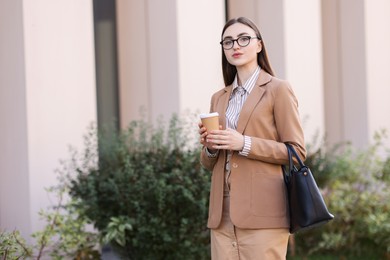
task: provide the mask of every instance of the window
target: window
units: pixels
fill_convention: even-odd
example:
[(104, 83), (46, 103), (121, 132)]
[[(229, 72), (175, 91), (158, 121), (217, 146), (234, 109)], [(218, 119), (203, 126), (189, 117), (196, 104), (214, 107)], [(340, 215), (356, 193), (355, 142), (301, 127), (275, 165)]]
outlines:
[(107, 126), (113, 126), (115, 130), (119, 130), (119, 107), (118, 84), (117, 44), (116, 35), (116, 10), (115, 1), (99, 0), (93, 0), (94, 22), (95, 46), (96, 70), (97, 100), (98, 127), (101, 129)]

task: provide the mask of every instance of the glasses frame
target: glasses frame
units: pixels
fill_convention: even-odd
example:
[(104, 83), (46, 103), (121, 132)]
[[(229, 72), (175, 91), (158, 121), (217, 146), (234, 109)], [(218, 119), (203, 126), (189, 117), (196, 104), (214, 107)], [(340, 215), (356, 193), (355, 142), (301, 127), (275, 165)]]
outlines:
[[(227, 39), (220, 41), (220, 43), (223, 49), (228, 50), (232, 49), (234, 46), (234, 42), (237, 42), (238, 46), (243, 47), (245, 47), (249, 45), (251, 41), (251, 39), (257, 38), (256, 39), (260, 40), (260, 38), (256, 36), (255, 37), (247, 35), (243, 36), (241, 36), (235, 39)], [(248, 38), (248, 43), (245, 45), (241, 45), (239, 42), (240, 38), (241, 39), (243, 38)], [(232, 46), (229, 48), (225, 48), (223, 44), (226, 41), (232, 41)]]

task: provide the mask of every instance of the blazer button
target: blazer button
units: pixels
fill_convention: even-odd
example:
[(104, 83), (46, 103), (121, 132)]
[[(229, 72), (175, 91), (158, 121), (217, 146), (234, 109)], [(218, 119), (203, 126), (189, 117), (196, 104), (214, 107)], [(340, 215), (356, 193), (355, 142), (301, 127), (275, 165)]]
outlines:
[(233, 163), (232, 166), (234, 168), (238, 168), (238, 164), (237, 163)]

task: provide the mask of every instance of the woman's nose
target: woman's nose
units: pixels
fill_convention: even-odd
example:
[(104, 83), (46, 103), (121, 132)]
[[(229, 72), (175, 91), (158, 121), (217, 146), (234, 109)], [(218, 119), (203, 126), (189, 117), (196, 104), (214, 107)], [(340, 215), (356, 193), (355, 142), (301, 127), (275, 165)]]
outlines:
[(234, 41), (233, 43), (233, 47), (231, 47), (235, 50), (240, 48), (240, 47), (237, 41)]

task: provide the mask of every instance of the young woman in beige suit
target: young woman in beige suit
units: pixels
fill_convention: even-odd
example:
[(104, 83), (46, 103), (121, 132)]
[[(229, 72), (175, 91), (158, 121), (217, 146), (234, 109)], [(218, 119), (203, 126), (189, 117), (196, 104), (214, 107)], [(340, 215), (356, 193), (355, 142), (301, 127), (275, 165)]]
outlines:
[(210, 112), (219, 112), (220, 130), (209, 131), (199, 122), (200, 143), (204, 146), (201, 153), (201, 164), (212, 172), (208, 226), (211, 230), (211, 255), (214, 260), (236, 259), (251, 260), (286, 259), (289, 234), (289, 216), (281, 165), (287, 163), (287, 150), (284, 142), (292, 144), (303, 160), (306, 155), (303, 132), (298, 111), (298, 102), (289, 83), (275, 77), (268, 60), (264, 42), (258, 29), (249, 19), (241, 17), (227, 22), (223, 29), (221, 41), (222, 53), (222, 70), (226, 87), (212, 95)]

